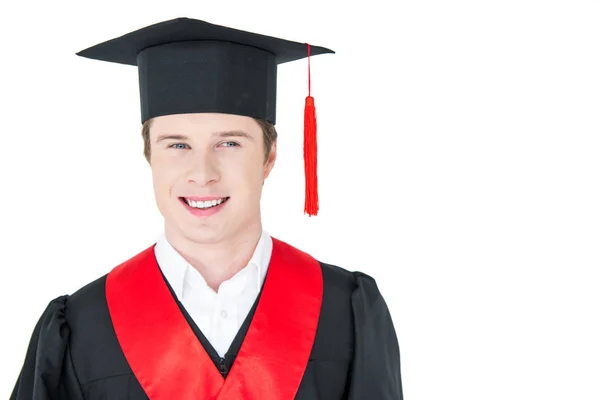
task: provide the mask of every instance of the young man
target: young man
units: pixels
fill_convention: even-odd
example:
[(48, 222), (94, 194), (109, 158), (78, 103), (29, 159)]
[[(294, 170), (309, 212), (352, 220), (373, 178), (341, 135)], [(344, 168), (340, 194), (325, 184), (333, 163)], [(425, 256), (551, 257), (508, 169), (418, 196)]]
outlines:
[(158, 242), (70, 296), (62, 296), (50, 302), (35, 329), (11, 400), (87, 399), (278, 399), (357, 399), (402, 400), (399, 347), (389, 311), (372, 277), (318, 261), (309, 255), (267, 234), (261, 225), (260, 202), (262, 187), (276, 160), (275, 106), (276, 64), (321, 53), (332, 51), (214, 25), (193, 19), (181, 18), (155, 24), (84, 50), (77, 55), (99, 60), (135, 65), (139, 68), (142, 117), (145, 153), (151, 167), (157, 206), (165, 220), (165, 232)]

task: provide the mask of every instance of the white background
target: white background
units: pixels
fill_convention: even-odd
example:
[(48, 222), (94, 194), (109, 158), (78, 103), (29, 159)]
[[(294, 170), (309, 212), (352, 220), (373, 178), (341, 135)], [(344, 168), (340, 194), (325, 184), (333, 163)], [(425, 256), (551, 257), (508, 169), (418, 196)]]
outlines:
[(374, 276), (392, 312), (400, 344), (405, 399), (415, 400), (464, 399), (600, 399), (600, 326), (599, 322), (600, 206), (600, 4), (596, 1), (372, 1), (360, 3), (306, 1), (272, 1), (114, 2), (3, 2), (1, 14), (0, 235), (2, 279), (1, 284), (0, 398), (7, 398), (16, 380), (34, 324), (52, 297), (72, 292), (153, 243), (163, 226), (154, 202), (149, 168), (143, 158), (136, 68), (76, 57), (75, 52), (159, 21), (183, 16), (335, 49), (337, 54), (312, 57), (313, 90), (318, 115), (320, 215), (314, 219), (303, 215), (304, 187), (302, 149), (303, 105), (307, 92), (305, 59), (279, 67), (278, 96), (279, 159), (263, 193), (264, 225), (268, 232), (327, 262)]

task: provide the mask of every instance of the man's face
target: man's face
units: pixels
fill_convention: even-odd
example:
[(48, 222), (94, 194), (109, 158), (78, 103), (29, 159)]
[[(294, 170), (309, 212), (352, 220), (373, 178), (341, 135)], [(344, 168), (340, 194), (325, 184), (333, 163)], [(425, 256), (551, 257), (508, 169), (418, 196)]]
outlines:
[[(199, 242), (214, 242), (231, 237), (250, 226), (260, 223), (260, 200), (263, 182), (268, 176), (275, 162), (276, 152), (275, 144), (266, 164), (262, 129), (252, 118), (237, 115), (210, 113), (194, 113), (154, 117), (149, 136), (151, 147), (151, 165), (156, 203), (165, 220), (165, 228), (172, 234)], [(215, 202), (217, 207), (211, 207)]]

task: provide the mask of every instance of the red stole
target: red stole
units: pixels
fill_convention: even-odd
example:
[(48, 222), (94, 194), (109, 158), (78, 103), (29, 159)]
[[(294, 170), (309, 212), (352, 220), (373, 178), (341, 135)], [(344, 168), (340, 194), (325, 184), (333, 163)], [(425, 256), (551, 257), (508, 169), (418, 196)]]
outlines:
[(132, 371), (151, 400), (200, 398), (214, 400), (238, 399), (283, 400), (294, 398), (301, 382), (313, 345), (322, 302), (323, 283), (320, 265), (313, 257), (282, 241), (273, 238), (272, 255), (260, 300), (245, 339), (226, 379), (219, 372), (190, 327), (163, 279), (154, 254), (154, 245), (113, 269), (108, 275), (106, 283), (106, 295), (108, 307), (117, 338)]

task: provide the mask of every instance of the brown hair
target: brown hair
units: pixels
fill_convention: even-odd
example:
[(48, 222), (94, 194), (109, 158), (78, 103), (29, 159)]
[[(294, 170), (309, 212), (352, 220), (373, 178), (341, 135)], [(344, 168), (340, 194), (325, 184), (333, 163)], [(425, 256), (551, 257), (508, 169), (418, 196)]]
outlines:
[[(254, 118), (254, 119), (258, 124), (261, 128), (263, 133), (264, 151), (265, 155), (264, 162), (266, 163), (269, 157), (272, 145), (277, 139), (277, 132), (274, 125), (266, 120)], [(146, 120), (143, 124), (141, 132), (144, 143), (144, 155), (148, 163), (150, 163), (151, 153), (151, 145), (149, 137), (150, 128), (152, 124), (153, 118)]]

